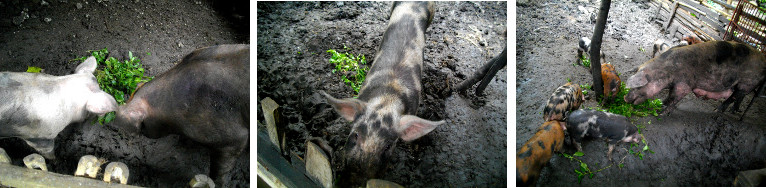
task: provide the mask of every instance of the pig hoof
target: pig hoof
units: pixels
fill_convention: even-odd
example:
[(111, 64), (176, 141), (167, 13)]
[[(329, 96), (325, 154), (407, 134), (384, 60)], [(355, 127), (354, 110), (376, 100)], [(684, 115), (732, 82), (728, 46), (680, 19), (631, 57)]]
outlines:
[(8, 156), (3, 148), (0, 148), (0, 163), (11, 163), (10, 157)]
[(104, 174), (104, 178), (103, 180), (108, 183), (111, 183), (112, 180), (118, 180), (122, 184), (127, 184), (127, 183), (129, 176), (129, 170), (127, 166), (123, 163), (121, 162), (110, 162), (106, 167)]
[(211, 179), (207, 176), (202, 174), (198, 174), (189, 182), (189, 186), (193, 188), (215, 188), (215, 185), (212, 179)]
[(32, 169), (38, 168), (39, 169), (44, 171), (48, 171), (47, 166), (45, 162), (45, 160), (41, 155), (34, 153), (35, 154), (31, 154), (23, 158), (23, 161), (26, 167)]
[(76, 176), (83, 177), (96, 178), (97, 175), (100, 170), (101, 165), (105, 163), (105, 159), (100, 159), (92, 155), (85, 155), (79, 160), (76, 171), (74, 175)]

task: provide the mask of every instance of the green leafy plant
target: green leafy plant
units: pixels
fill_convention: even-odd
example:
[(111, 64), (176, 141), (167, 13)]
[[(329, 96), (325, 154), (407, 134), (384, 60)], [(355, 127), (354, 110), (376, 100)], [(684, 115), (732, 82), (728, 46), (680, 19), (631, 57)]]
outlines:
[(622, 115), (628, 117), (636, 116), (643, 117), (650, 115), (657, 116), (662, 107), (662, 102), (660, 99), (656, 99), (648, 100), (643, 103), (636, 105), (631, 104), (624, 101), (624, 96), (628, 94), (629, 89), (625, 87), (625, 83), (624, 82), (620, 85), (620, 89), (616, 96), (613, 97), (611, 101), (601, 101), (603, 108), (595, 108), (595, 109), (603, 111)]
[(30, 66), (28, 66), (28, 70), (27, 68), (26, 72), (31, 73), (40, 73), (42, 69), (38, 67)]
[(592, 86), (588, 84), (584, 84), (586, 85), (580, 85), (580, 86), (582, 89), (583, 95), (586, 95), (587, 96), (589, 91), (591, 90)]
[[(642, 144), (643, 142), (644, 146), (643, 148), (639, 150), (640, 145), (636, 143), (631, 143), (629, 151), (629, 153), (639, 157), (640, 160), (642, 160), (646, 153), (650, 153), (654, 154), (655, 152), (650, 149), (644, 137), (643, 138), (643, 134), (641, 134), (642, 140)], [(635, 151), (634, 149), (635, 147)]]
[[(97, 70), (95, 74), (99, 85), (100, 89), (113, 96), (119, 105), (124, 104), (127, 99), (126, 95), (132, 94), (137, 89), (137, 85), (141, 82), (147, 82), (154, 78), (152, 77), (148, 77), (144, 75), (144, 69), (140, 59), (137, 57), (133, 56), (132, 52), (128, 52), (128, 60), (120, 61), (113, 57), (106, 57), (109, 53), (106, 48), (99, 50), (94, 50), (88, 51), (93, 56), (94, 56), (99, 65), (103, 65), (103, 69)], [(98, 119), (99, 123), (103, 124), (111, 121), (114, 117), (114, 112), (110, 112)], [(81, 61), (85, 60), (88, 56), (75, 59)]]
[(581, 183), (582, 178), (586, 176), (587, 176), (592, 179), (595, 173), (599, 172), (608, 168), (612, 166), (611, 164), (605, 167), (595, 171), (593, 171), (589, 168), (588, 164), (577, 158), (578, 157), (580, 157), (584, 155), (584, 153), (578, 151), (573, 154), (574, 155), (569, 155), (564, 153), (560, 153), (560, 155), (573, 161), (576, 160), (580, 164), (578, 169), (573, 170), (576, 174), (578, 179), (578, 183)]
[(367, 72), (370, 69), (364, 64), (367, 64), (366, 59), (364, 55), (359, 55), (355, 56), (348, 52), (352, 50), (344, 45), (344, 50), (347, 52), (341, 53), (333, 49), (327, 50), (328, 53), (332, 54), (332, 56), (329, 60), (330, 63), (335, 64), (335, 69), (332, 70), (333, 73), (337, 73), (341, 75), (341, 78), (345, 84), (349, 86), (354, 90), (355, 94), (358, 94), (362, 86), (362, 84), (366, 78)]
[(588, 67), (589, 69), (590, 65), (590, 61), (585, 55), (581, 55), (583, 56), (579, 59), (582, 61), (582, 65), (585, 67)]

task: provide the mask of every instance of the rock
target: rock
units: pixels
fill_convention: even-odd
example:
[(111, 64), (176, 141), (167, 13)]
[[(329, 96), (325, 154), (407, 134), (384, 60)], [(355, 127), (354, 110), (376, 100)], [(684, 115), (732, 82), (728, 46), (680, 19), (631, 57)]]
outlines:
[(189, 182), (189, 186), (193, 188), (215, 188), (215, 186), (214, 181), (207, 176), (202, 174), (198, 174)]
[(45, 17), (44, 20), (46, 23), (49, 23), (53, 20), (51, 18), (47, 17)]
[(306, 171), (309, 176), (319, 181), (322, 186), (326, 188), (330, 188), (333, 187), (333, 176), (332, 169), (330, 163), (330, 159), (326, 153), (317, 145), (310, 141), (307, 141), (306, 144), (307, 150), (305, 155), (306, 167)]
[(17, 16), (12, 18), (12, 23), (15, 25), (19, 26), (23, 23), (24, 19), (22, 16)]
[(179, 40), (178, 45), (178, 47), (181, 48), (185, 47), (184, 46)]
[(40, 155), (36, 153), (32, 154), (31, 154), (23, 158), (23, 161), (26, 167), (32, 169), (38, 168), (44, 171), (48, 171), (47, 166), (45, 162), (45, 159)]
[(96, 178), (100, 170), (102, 164), (106, 163), (106, 160), (102, 158), (98, 158), (92, 155), (85, 155), (79, 160), (74, 176), (85, 177)]
[(733, 186), (738, 186), (742, 187), (743, 186), (747, 187), (760, 186), (764, 186), (765, 183), (766, 185), (766, 168), (762, 168), (764, 169), (760, 169), (745, 171), (740, 171), (735, 179), (733, 183)]
[(84, 6), (80, 3), (76, 3), (76, 4), (77, 9), (82, 9), (83, 7)]
[(11, 163), (11, 159), (10, 158), (7, 154), (3, 148), (0, 148), (0, 163)]
[(50, 4), (44, 0), (41, 1), (41, 6), (47, 6)]
[(111, 162), (106, 166), (103, 180), (108, 183), (112, 183), (110, 182), (115, 179), (119, 180), (120, 184), (127, 184), (129, 176), (129, 170), (126, 164), (125, 164), (121, 162)]
[(369, 179), (366, 184), (366, 188), (404, 188), (404, 187), (400, 185), (389, 181), (378, 179)]

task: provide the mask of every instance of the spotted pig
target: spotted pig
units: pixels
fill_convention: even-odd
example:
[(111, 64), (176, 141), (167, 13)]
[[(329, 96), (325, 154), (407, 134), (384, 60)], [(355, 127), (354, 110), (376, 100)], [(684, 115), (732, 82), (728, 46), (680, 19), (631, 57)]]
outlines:
[(389, 22), (371, 68), (357, 98), (337, 99), (323, 92), (322, 93), (337, 113), (351, 123), (351, 131), (347, 139), (345, 146), (341, 149), (339, 157), (343, 159), (339, 185), (343, 187), (360, 185), (368, 179), (376, 177), (385, 168), (386, 160), (392, 152), (398, 139), (405, 141), (412, 141), (425, 135), (433, 130), (445, 121), (431, 121), (415, 116), (419, 103), (422, 86), (420, 79), (423, 72), (423, 53), (425, 45), (425, 32), (434, 15), (434, 2), (395, 2), (392, 9)]
[(631, 124), (625, 116), (596, 110), (582, 109), (571, 112), (567, 120), (568, 131), (570, 136), (578, 151), (582, 151), (582, 147), (581, 145), (583, 138), (589, 137), (592, 138), (605, 138), (609, 144), (607, 155), (610, 161), (612, 159), (611, 154), (616, 144), (620, 142), (632, 142), (636, 143), (639, 141), (640, 135), (637, 130), (637, 127)]
[(565, 121), (567, 115), (570, 111), (578, 109), (580, 105), (584, 102), (585, 98), (580, 87), (576, 84), (571, 84), (573, 83), (569, 82), (564, 85), (559, 87), (558, 87), (547, 101), (543, 111), (543, 120), (548, 121), (555, 120), (562, 121), (562, 128), (566, 131)]
[(726, 99), (716, 110), (723, 112), (734, 102), (731, 113), (739, 109), (739, 105), (745, 95), (753, 91), (766, 76), (766, 59), (763, 54), (748, 45), (730, 41), (711, 41), (692, 45), (675, 47), (655, 58), (651, 59), (639, 67), (638, 72), (629, 78), (625, 86), (630, 89), (629, 93), (624, 97), (625, 101), (637, 105), (653, 97), (666, 88), (670, 89), (669, 96), (662, 102), (667, 105), (661, 114), (665, 115), (670, 113), (685, 95), (692, 92), (699, 97), (714, 99)]
[(517, 186), (533, 186), (535, 185), (540, 174), (541, 169), (546, 165), (551, 158), (554, 152), (560, 151), (563, 147), (564, 135), (564, 131), (558, 121), (548, 121), (539, 127), (537, 131), (521, 148), (517, 153), (516, 166), (516, 178)]
[(611, 101), (611, 100), (620, 90), (621, 80), (618, 75), (613, 65), (605, 63), (606, 64), (601, 64), (601, 75), (603, 83), (603, 93), (606, 100), (604, 101)]

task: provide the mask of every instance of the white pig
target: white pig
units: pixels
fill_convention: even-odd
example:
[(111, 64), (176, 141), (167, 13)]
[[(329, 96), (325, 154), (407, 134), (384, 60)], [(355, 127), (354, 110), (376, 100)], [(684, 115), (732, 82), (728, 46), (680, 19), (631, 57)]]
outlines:
[(93, 73), (97, 66), (95, 58), (89, 57), (77, 67), (74, 74), (63, 76), (56, 76), (39, 73), (11, 72), (0, 72), (0, 138), (18, 137), (24, 140), (47, 159), (55, 159), (54, 150), (54, 139), (68, 124), (82, 122), (91, 114), (103, 115), (108, 112), (116, 110), (117, 104), (113, 97), (101, 90)]

